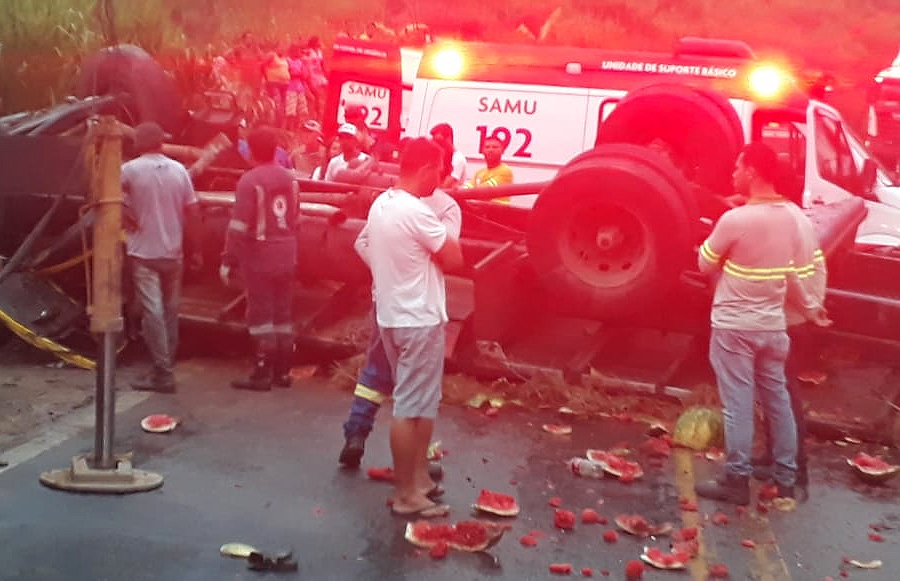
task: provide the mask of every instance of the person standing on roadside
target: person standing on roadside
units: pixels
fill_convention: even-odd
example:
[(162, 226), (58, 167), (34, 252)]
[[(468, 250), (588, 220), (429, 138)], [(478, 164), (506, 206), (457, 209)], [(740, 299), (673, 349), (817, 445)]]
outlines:
[(357, 127), (350, 123), (344, 123), (339, 128), (337, 134), (341, 148), (341, 153), (331, 158), (326, 167), (323, 178), (326, 181), (335, 181), (338, 173), (343, 170), (354, 167), (369, 159), (369, 155), (361, 151), (359, 142), (357, 138)]
[(372, 272), (377, 324), (394, 380), (394, 415), (391, 425), (390, 442), (395, 474), (395, 490), (390, 502), (392, 511), (399, 515), (423, 518), (447, 515), (450, 507), (437, 504), (427, 497), (435, 486), (428, 473), (427, 451), (440, 401), (445, 347), (444, 326), (447, 321), (445, 285), (443, 271), (458, 268), (463, 264), (459, 240), (448, 236), (447, 229), (421, 199), (432, 194), (441, 181), (442, 152), (439, 146), (425, 138), (409, 140), (401, 155), (398, 180), (395, 186), (381, 194), (372, 204), (367, 221), (356, 241), (356, 250)]
[(464, 187), (470, 188), (475, 187), (496, 186), (509, 184), (513, 184), (513, 173), (511, 168), (501, 160), (505, 147), (503, 143), (500, 139), (493, 137), (489, 137), (484, 140), (482, 147), (482, 152), (485, 162), (485, 167), (477, 171), (473, 177), (465, 183)]
[[(373, 308), (372, 319), (372, 333), (366, 355), (366, 360), (360, 372), (348, 418), (344, 425), (345, 444), (339, 455), (339, 463), (348, 468), (357, 468), (364, 453), (366, 440), (374, 425), (375, 417), (384, 400), (393, 394), (394, 385), (390, 366), (377, 325), (375, 314)], [(452, 239), (459, 239), (461, 230), (461, 211), (457, 201), (441, 189), (435, 189), (432, 195), (420, 198), (435, 214), (440, 222), (446, 227), (448, 236)], [(453, 150), (442, 145), (444, 153), (444, 165), (442, 173), (442, 180), (450, 173)]]
[[(793, 295), (787, 294), (785, 306), (786, 325), (790, 341), (790, 349), (786, 363), (786, 384), (797, 429), (797, 473), (796, 484), (802, 488), (808, 486), (808, 459), (805, 442), (807, 432), (806, 419), (798, 376), (807, 369), (804, 365), (811, 359), (815, 350), (815, 334), (818, 327), (830, 325), (830, 321), (824, 320), (810, 321), (804, 314), (804, 308)], [(819, 303), (824, 303), (827, 284), (827, 270), (823, 252), (817, 244), (812, 248), (804, 250), (806, 254), (811, 254), (814, 258), (813, 262), (814, 266), (807, 281), (807, 287)], [(772, 438), (770, 423), (764, 422), (766, 447), (763, 456), (752, 460), (754, 477), (763, 480), (771, 479), (773, 459), (771, 449)], [(804, 214), (802, 219), (797, 219), (801, 227), (807, 235), (814, 228)], [(816, 240), (814, 231), (809, 235), (803, 237), (805, 241)], [(798, 211), (803, 200), (791, 198), (791, 202), (797, 205)]]
[(451, 170), (442, 183), (442, 188), (452, 188), (465, 183), (466, 168), (467, 162), (465, 155), (455, 149), (453, 128), (447, 123), (439, 123), (431, 129), (430, 134), (435, 141), (444, 148), (448, 148), (451, 152)]
[(295, 269), (297, 261), (297, 244), (296, 233), (299, 186), (292, 173), (275, 162), (277, 138), (275, 131), (269, 128), (252, 129), (247, 138), (250, 153), (255, 167), (247, 171), (238, 181), (233, 212), (227, 230), (220, 274), (223, 284), (229, 285), (233, 268), (240, 267), (247, 294), (247, 326), (255, 348), (254, 366), (248, 379), (232, 381), (232, 387), (267, 392), (273, 386), (290, 388), (291, 380), (289, 373), (293, 356), (293, 318), (292, 307)]
[(698, 261), (701, 272), (720, 276), (717, 282), (711, 315), (710, 361), (715, 372), (724, 411), (727, 455), (725, 473), (716, 480), (695, 485), (696, 493), (702, 497), (745, 505), (750, 501), (749, 480), (752, 471), (750, 460), (754, 427), (754, 399), (759, 398), (771, 427), (774, 463), (773, 475), (780, 497), (793, 498), (796, 475), (797, 430), (785, 384), (785, 366), (790, 344), (786, 329), (785, 303), (787, 299), (797, 307), (805, 319), (821, 325), (829, 324), (820, 296), (815, 293), (816, 277), (824, 273), (815, 266), (822, 256), (814, 254), (818, 244), (808, 220), (799, 208), (777, 192), (778, 162), (776, 154), (764, 144), (755, 142), (744, 147), (737, 161), (733, 177), (735, 190), (748, 196), (747, 203), (723, 214), (709, 237), (701, 246)]
[(295, 170), (304, 178), (310, 178), (317, 167), (321, 166), (325, 160), (325, 149), (321, 126), (317, 121), (310, 119), (304, 122), (299, 131), (299, 145), (290, 152), (291, 163)]
[(194, 269), (202, 266), (198, 233), (200, 220), (198, 200), (186, 167), (162, 153), (162, 146), (167, 136), (156, 122), (145, 122), (134, 128), (133, 149), (137, 157), (123, 164), (121, 171), (121, 179), (124, 201), (125, 226), (127, 232), (126, 251), (135, 293), (142, 311), (142, 335), (152, 361), (152, 369), (148, 377), (132, 384), (133, 389), (169, 393), (174, 393), (176, 388), (174, 369), (178, 340), (178, 310), (180, 301), (183, 265), (183, 241), (187, 232), (192, 252), (190, 264)]

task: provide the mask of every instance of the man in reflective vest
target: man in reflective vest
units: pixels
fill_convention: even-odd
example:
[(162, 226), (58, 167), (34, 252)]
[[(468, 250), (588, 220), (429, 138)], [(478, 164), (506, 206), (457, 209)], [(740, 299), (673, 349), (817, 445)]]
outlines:
[(240, 266), (247, 294), (247, 327), (255, 345), (254, 367), (248, 379), (231, 382), (234, 388), (259, 391), (271, 390), (272, 385), (289, 388), (291, 381), (289, 373), (293, 354), (293, 322), (292, 307), (294, 276), (297, 259), (297, 243), (295, 230), (297, 222), (299, 185), (291, 173), (274, 161), (278, 137), (272, 129), (260, 128), (250, 132), (247, 140), (255, 167), (244, 174), (237, 184), (234, 210), (226, 232), (226, 240), (220, 273), (223, 283), (228, 284), (233, 268)]

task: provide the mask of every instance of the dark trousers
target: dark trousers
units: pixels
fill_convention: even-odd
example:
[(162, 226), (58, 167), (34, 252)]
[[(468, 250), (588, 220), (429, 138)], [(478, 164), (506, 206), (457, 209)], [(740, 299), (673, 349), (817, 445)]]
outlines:
[(371, 315), (372, 325), (372, 332), (366, 355), (366, 359), (356, 385), (348, 419), (343, 425), (345, 438), (356, 436), (366, 438), (373, 428), (375, 417), (385, 398), (390, 397), (393, 392), (394, 385), (392, 372), (375, 318), (374, 308)]
[(246, 269), (244, 275), (247, 298), (246, 320), (249, 332), (255, 343), (259, 353), (272, 354), (279, 350), (284, 350), (293, 345), (293, 314), (292, 310), (294, 279), (292, 267), (290, 270), (280, 270), (272, 272), (256, 272)]

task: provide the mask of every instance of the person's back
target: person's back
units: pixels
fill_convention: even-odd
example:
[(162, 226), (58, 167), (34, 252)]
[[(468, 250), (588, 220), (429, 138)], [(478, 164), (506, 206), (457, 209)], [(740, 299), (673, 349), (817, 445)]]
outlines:
[(782, 201), (772, 203), (750, 204), (730, 210), (721, 217), (714, 236), (702, 248), (709, 258), (724, 254), (721, 279), (717, 282), (711, 317), (713, 327), (724, 329), (757, 330), (782, 330), (786, 328), (784, 307), (789, 275), (793, 276), (795, 260), (803, 243), (791, 202)]
[(297, 216), (296, 198), (298, 189), (296, 181), (290, 172), (276, 163), (269, 162), (250, 169), (239, 180), (236, 190), (235, 215), (245, 217), (248, 228), (245, 247), (240, 258), (247, 270), (258, 272), (274, 271), (294, 267), (297, 259), (297, 248), (294, 230)]
[(150, 152), (125, 163), (122, 168), (122, 181), (125, 192), (125, 203), (138, 224), (127, 240), (127, 253), (132, 256), (149, 259), (182, 257), (184, 225), (184, 209), (188, 205), (197, 201), (189, 175), (183, 165), (159, 152)]

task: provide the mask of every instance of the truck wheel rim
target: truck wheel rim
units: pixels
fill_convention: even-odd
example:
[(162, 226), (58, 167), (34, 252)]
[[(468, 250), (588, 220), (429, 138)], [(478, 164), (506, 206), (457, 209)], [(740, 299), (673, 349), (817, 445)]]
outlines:
[(560, 253), (564, 265), (581, 280), (595, 287), (619, 287), (642, 275), (652, 256), (650, 233), (637, 215), (619, 205), (600, 204), (573, 208), (561, 232)]

